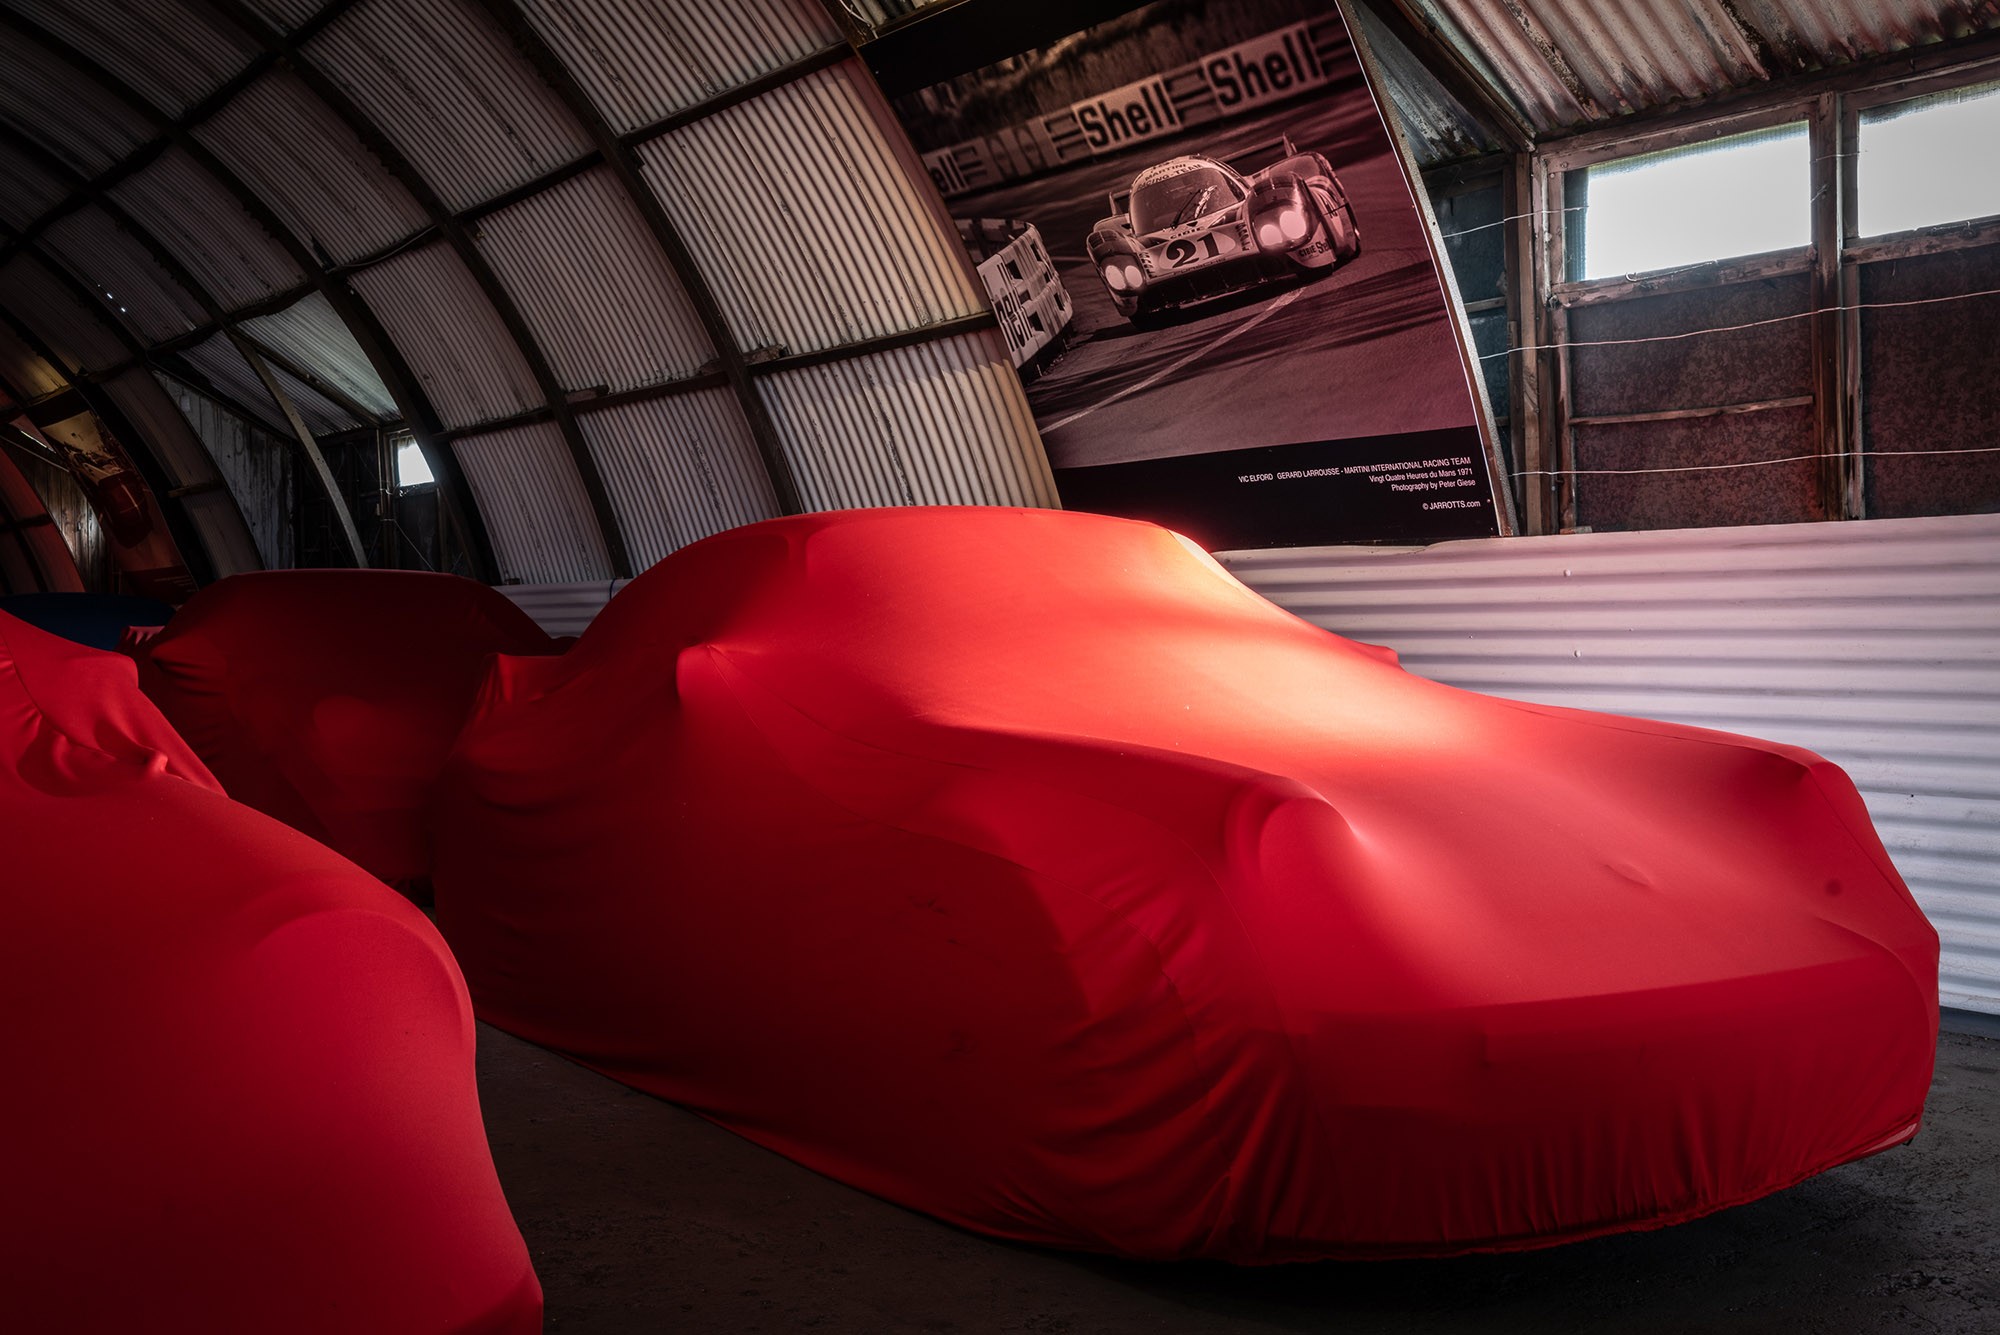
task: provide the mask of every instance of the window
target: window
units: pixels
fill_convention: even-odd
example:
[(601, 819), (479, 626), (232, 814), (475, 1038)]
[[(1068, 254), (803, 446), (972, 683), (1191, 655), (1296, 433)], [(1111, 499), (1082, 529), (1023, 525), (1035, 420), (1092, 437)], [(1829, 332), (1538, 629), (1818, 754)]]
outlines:
[(2000, 117), (2000, 84), (1985, 84), (1866, 110), (1859, 117), (1857, 222), (1859, 235), (1874, 236), (2000, 214)]
[(1806, 126), (1803, 122), (1587, 167), (1581, 226), (1581, 255), (1573, 257), (1571, 275), (1587, 279), (1635, 274), (1808, 245), (1810, 241), (1810, 156)]
[(413, 437), (404, 436), (397, 438), (395, 455), (397, 486), (402, 489), (435, 484), (435, 478), (427, 461)]

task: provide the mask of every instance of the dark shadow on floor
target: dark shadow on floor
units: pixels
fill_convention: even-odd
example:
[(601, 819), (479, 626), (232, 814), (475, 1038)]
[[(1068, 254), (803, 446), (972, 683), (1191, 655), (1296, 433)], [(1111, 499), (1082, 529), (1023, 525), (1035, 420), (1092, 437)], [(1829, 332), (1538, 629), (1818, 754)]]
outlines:
[(1446, 1331), (1684, 1335), (1688, 1332), (1780, 1332), (1821, 1335), (1907, 1330), (1972, 1335), (2000, 1332), (2000, 1041), (1969, 1035), (1944, 1036), (1924, 1131), (1912, 1145), (1831, 1172), (1780, 1195), (1687, 1225), (1525, 1254), (1444, 1261), (1327, 1264), (1251, 1270), (1204, 1264), (1150, 1265), (1068, 1255), (979, 1238), (835, 1184), (656, 1099), (632, 1091), (486, 1026), (480, 1026), (480, 1088), (497, 1165), (546, 1290), (549, 1333), (943, 1332), (1108, 1335), (1280, 1332), (1404, 1335)]

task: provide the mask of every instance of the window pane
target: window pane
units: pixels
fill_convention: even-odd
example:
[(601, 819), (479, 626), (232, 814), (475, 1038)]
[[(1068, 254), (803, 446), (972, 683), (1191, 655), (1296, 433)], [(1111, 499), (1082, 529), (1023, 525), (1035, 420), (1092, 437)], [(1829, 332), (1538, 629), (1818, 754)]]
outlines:
[(1809, 148), (1806, 127), (1801, 123), (1593, 166), (1586, 170), (1581, 277), (1594, 278), (1634, 274), (1810, 244)]
[(434, 484), (435, 478), (420, 448), (413, 439), (406, 438), (398, 444), (396, 452), (397, 485), (401, 488)]
[(2000, 214), (2000, 84), (1986, 84), (1862, 112), (1858, 148), (1858, 234), (1874, 236), (1939, 224)]

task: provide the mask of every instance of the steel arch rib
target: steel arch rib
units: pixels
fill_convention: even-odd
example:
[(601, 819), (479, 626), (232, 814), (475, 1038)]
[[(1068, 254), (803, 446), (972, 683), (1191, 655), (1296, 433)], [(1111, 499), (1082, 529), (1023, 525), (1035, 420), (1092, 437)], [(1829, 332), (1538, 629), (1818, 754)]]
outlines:
[(589, 500), (616, 577), (628, 577), (633, 573), (626, 543), (595, 460), (576, 423), (574, 413), (546, 357), (513, 300), (461, 224), (434, 189), (367, 112), (360, 108), (304, 50), (296, 36), (279, 34), (239, 0), (197, 0), (267, 52), (275, 54), (328, 109), (350, 129), (390, 175), (407, 190), (475, 280), (531, 372), (564, 439)]
[[(497, 564), (483, 519), (454, 453), (434, 443), (444, 428), (421, 384), (370, 310), (317, 256), (278, 214), (190, 132), (191, 126), (210, 116), (282, 58), (281, 52), (270, 48), (180, 118), (171, 117), (86, 54), (2, 4), (0, 25), (7, 25), (79, 69), (160, 129), (160, 135), (135, 149), (89, 183), (96, 190), (131, 173), (169, 146), (180, 147), (279, 244), (333, 310), (368, 360), (401, 413), (440, 483), (447, 507), (465, 535), (475, 575), (490, 582), (497, 578)], [(333, 0), (294, 31), (294, 40), (308, 38), (352, 8), (359, 0)], [(80, 192), (74, 192), (29, 226), (28, 234), (81, 204)]]

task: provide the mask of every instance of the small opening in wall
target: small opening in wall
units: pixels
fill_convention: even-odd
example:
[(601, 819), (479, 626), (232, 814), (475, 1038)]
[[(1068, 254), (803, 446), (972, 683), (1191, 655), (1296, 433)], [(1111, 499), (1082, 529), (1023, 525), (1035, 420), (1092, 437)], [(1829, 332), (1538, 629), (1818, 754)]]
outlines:
[(1809, 147), (1806, 126), (1801, 122), (1590, 166), (1585, 171), (1582, 225), (1570, 234), (1581, 239), (1581, 256), (1572, 256), (1572, 277), (1591, 279), (1631, 275), (1804, 246), (1810, 243)]
[(1858, 235), (1870, 237), (2000, 214), (2000, 160), (1996, 160), (1996, 145), (2000, 145), (2000, 83), (1987, 83), (1862, 111), (1858, 138), (1857, 211)]

